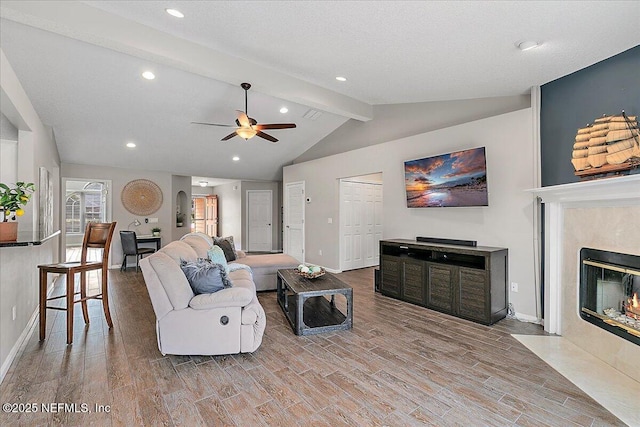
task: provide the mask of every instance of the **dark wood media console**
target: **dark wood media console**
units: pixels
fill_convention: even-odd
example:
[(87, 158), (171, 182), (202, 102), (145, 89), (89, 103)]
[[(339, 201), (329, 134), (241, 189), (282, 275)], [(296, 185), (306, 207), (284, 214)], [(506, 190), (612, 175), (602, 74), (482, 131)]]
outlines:
[(441, 244), (432, 244), (402, 239), (380, 240), (381, 294), (490, 326), (507, 315), (508, 249), (491, 247), (469, 247)]

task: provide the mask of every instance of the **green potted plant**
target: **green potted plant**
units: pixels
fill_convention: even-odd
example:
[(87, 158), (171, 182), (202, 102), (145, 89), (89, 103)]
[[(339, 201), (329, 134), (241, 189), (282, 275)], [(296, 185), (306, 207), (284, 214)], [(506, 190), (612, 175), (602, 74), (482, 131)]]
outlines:
[(184, 225), (184, 221), (185, 215), (181, 213), (178, 212), (176, 215), (176, 225), (177, 227), (181, 227)]
[(16, 182), (15, 186), (10, 186), (4, 183), (0, 183), (0, 210), (2, 213), (0, 225), (0, 241), (13, 241), (17, 240), (17, 225), (16, 218), (21, 216), (25, 213), (22, 207), (26, 205), (30, 199), (32, 194), (35, 190), (35, 185), (32, 183)]
[(151, 230), (153, 235), (157, 237), (158, 236), (160, 236), (161, 228), (157, 227), (153, 227)]

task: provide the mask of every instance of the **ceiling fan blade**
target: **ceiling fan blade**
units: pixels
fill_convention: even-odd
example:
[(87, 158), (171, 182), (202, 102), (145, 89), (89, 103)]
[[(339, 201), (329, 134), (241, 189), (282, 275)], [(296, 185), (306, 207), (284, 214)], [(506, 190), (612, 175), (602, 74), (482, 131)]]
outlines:
[(221, 139), (221, 141), (226, 141), (234, 137), (234, 136), (238, 136), (237, 135), (235, 131)]
[(258, 124), (252, 127), (256, 130), (280, 129), (282, 129), (296, 128), (296, 123), (282, 123), (280, 124)]
[(213, 123), (197, 122), (191, 122), (191, 124), (195, 124), (212, 126), (227, 127), (235, 127), (234, 125), (218, 124)]
[(273, 143), (277, 143), (278, 141), (279, 140), (275, 138), (270, 135), (267, 134), (258, 130), (256, 134), (256, 135)]
[(245, 127), (249, 127), (251, 124), (249, 119), (245, 112), (238, 110), (236, 110), (237, 114), (237, 119), (240, 124), (240, 126)]

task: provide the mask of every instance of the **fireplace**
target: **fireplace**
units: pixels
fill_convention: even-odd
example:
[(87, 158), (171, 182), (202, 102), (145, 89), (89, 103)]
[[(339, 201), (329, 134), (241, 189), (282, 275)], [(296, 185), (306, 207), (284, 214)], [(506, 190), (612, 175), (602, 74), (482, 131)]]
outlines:
[(579, 254), (582, 248), (591, 248), (640, 257), (640, 229), (637, 225), (637, 220), (640, 216), (640, 174), (533, 189), (533, 193), (545, 204), (545, 213), (544, 327), (547, 332), (560, 336), (640, 383), (640, 372), (637, 362), (640, 358), (640, 346), (581, 317), (580, 288), (580, 275), (582, 268)]
[(587, 248), (582, 248), (580, 252), (580, 276), (579, 293), (580, 317), (585, 320), (599, 327), (636, 344), (640, 346), (640, 308), (638, 300), (640, 293), (640, 256), (619, 253)]

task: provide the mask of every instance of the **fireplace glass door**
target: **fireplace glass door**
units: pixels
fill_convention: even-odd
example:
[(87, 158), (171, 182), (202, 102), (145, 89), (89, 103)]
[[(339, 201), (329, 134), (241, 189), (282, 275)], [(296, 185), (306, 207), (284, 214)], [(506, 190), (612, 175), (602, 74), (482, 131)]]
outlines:
[(584, 248), (581, 251), (580, 306), (580, 315), (583, 319), (636, 344), (640, 345), (640, 306), (639, 302), (640, 288), (640, 257), (631, 255)]

